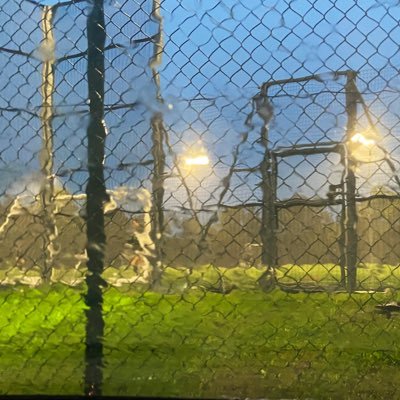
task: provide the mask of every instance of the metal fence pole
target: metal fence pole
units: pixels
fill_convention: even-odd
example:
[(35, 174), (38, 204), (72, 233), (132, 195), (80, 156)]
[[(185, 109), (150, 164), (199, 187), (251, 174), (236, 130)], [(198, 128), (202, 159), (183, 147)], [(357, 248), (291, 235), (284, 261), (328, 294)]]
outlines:
[[(153, 260), (152, 285), (156, 285), (161, 278), (162, 242), (162, 237), (164, 222), (163, 202), (164, 196), (164, 176), (165, 166), (164, 139), (164, 128), (162, 112), (155, 112), (151, 118), (152, 140), (153, 144), (152, 149), (154, 164), (152, 182), (152, 199), (151, 222), (151, 237), (154, 244), (155, 252)], [(160, 75), (158, 69), (161, 63), (161, 59), (163, 50), (163, 38), (162, 34), (163, 24), (163, 20), (160, 12), (161, 4), (161, 0), (153, 0), (152, 16), (158, 24), (158, 33), (155, 38), (153, 56), (149, 63), (157, 93), (156, 94), (156, 102), (162, 103), (162, 98), (160, 90)]]
[(164, 182), (165, 156), (163, 148), (163, 142), (164, 132), (163, 121), (161, 113), (156, 113), (151, 120), (153, 145), (152, 150), (154, 161), (154, 167), (152, 181), (152, 198), (151, 221), (151, 238), (154, 244), (154, 251), (152, 279), (151, 280), (152, 285), (156, 285), (159, 281), (161, 277), (162, 243), (162, 237), (164, 221), (163, 203), (164, 193)]
[[(342, 176), (341, 187), (341, 194), (340, 192), (341, 200), (341, 208), (339, 222), (339, 236), (338, 240), (339, 252), (339, 261), (341, 274), (340, 275), (340, 284), (344, 290), (346, 286), (346, 223), (346, 195), (344, 192), (345, 188), (345, 184)], [(341, 163), (346, 167), (346, 161), (347, 153), (345, 147), (340, 154), (341, 159)]]
[(104, 50), (106, 34), (105, 30), (104, 9), (103, 0), (92, 0), (92, 8), (87, 20), (88, 54), (88, 64), (87, 68), (90, 115), (90, 122), (87, 130), (88, 160), (89, 177), (86, 191), (87, 197), (87, 233), (88, 273), (86, 277), (87, 291), (85, 300), (88, 307), (86, 311), (86, 345), (85, 360), (86, 364), (85, 377), (85, 394), (92, 396), (101, 396), (102, 379), (104, 322), (102, 312), (103, 295), (102, 288), (106, 284), (101, 276), (104, 268), (105, 233), (103, 204), (107, 199), (105, 187), (103, 164), (106, 130), (104, 123)]
[(50, 280), (54, 257), (57, 252), (54, 243), (57, 236), (57, 230), (55, 217), (53, 161), (53, 131), (52, 127), (53, 111), (53, 97), (55, 86), (54, 80), (55, 44), (53, 32), (53, 7), (49, 6), (44, 6), (42, 10), (42, 24), (43, 40), (41, 44), (41, 53), (43, 57), (42, 78), (42, 85), (41, 89), (42, 99), (42, 109), (41, 113), (42, 129), (43, 134), (42, 139), (42, 149), (40, 153), (40, 162), (43, 179), (41, 190), (41, 200), (45, 233), (44, 238), (43, 265), (42, 278), (45, 282)]
[[(351, 155), (348, 151), (346, 156), (345, 187), (346, 221), (346, 259), (348, 278), (348, 291), (354, 291), (357, 286), (357, 249), (358, 241), (356, 228), (357, 224), (356, 195), (356, 180), (354, 171), (355, 165)], [(347, 71), (346, 94), (346, 111), (348, 119), (347, 122), (346, 143), (349, 143), (355, 132), (355, 128), (357, 119), (357, 101), (358, 97), (356, 87), (356, 81), (357, 73), (354, 71)]]
[[(269, 148), (269, 135), (268, 126), (269, 120), (272, 116), (272, 113), (268, 118), (264, 118), (264, 123), (261, 132), (261, 143), (263, 147), (264, 153), (263, 159), (260, 165), (262, 180), (261, 186), (262, 190), (262, 213), (260, 234), (262, 245), (262, 252), (261, 259), (263, 265), (267, 266), (267, 271), (261, 277), (270, 279), (274, 277), (274, 271), (276, 263), (276, 239), (275, 235), (276, 223), (276, 209), (275, 205), (276, 199), (276, 165), (272, 163), (272, 159), (271, 152)], [(264, 96), (267, 100), (268, 92), (268, 86), (264, 87)], [(265, 103), (268, 107), (268, 102)]]

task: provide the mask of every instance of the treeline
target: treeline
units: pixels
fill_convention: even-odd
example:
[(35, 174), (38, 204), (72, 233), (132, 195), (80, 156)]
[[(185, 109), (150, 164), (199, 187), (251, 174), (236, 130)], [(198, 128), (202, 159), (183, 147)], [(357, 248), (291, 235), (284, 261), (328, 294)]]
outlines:
[[(188, 217), (182, 218), (181, 230), (177, 233), (164, 236), (165, 261), (169, 264), (188, 266), (203, 264), (212, 264), (227, 267), (237, 266), (238, 264), (261, 265), (261, 239), (259, 235), (261, 224), (261, 209), (253, 207), (221, 209), (218, 216), (218, 222), (211, 225), (203, 243), (198, 243), (205, 224), (199, 223), (198, 218)], [(277, 265), (292, 264), (339, 263), (341, 250), (339, 245), (341, 229), (340, 206), (326, 207), (294, 206), (279, 210), (277, 221)], [(357, 225), (358, 241), (358, 258), (360, 263), (375, 263), (396, 265), (400, 263), (400, 200), (380, 198), (357, 203), (358, 221)], [(176, 218), (170, 215), (170, 220)]]
[[(46, 232), (43, 222), (45, 216), (39, 202), (28, 204), (22, 204), (22, 207), (15, 208), (15, 199), (5, 199), (0, 205), (0, 268), (18, 267), (28, 270), (34, 267), (42, 268), (46, 254)], [(53, 244), (57, 252), (54, 258), (53, 267), (71, 268), (84, 266), (85, 262), (86, 232), (86, 222), (82, 217), (81, 206), (72, 200), (57, 203), (57, 209), (55, 213), (55, 221), (57, 234)], [(132, 221), (130, 216), (120, 210), (105, 215), (105, 221), (107, 241), (105, 255), (105, 264), (118, 266), (129, 263), (129, 257), (133, 254), (126, 254), (127, 243), (131, 244), (134, 236)], [(139, 215), (135, 219), (139, 224), (143, 218)]]
[[(261, 224), (261, 207), (222, 208), (215, 215), (211, 213), (193, 215), (181, 214), (177, 212), (165, 212), (165, 227), (162, 242), (163, 265), (190, 267), (207, 264), (211, 264), (224, 267), (232, 267), (240, 265), (261, 265), (261, 239), (259, 235)], [(340, 253), (339, 241), (340, 235), (340, 205), (328, 208), (302, 206), (297, 206), (279, 210), (278, 216), (277, 243), (278, 265), (290, 264), (339, 263)], [(0, 267), (5, 268), (16, 266), (27, 270), (35, 266), (41, 267), (44, 263), (46, 233), (43, 223), (43, 212), (38, 204), (27, 205), (18, 212), (13, 211), (13, 198), (0, 203)], [(381, 198), (357, 203), (358, 221), (358, 254), (359, 262), (398, 265), (400, 258), (400, 200)], [(74, 200), (58, 205), (55, 218), (58, 233), (54, 245), (59, 250), (54, 259), (54, 268), (61, 267), (74, 268), (82, 260), (86, 243), (85, 221), (80, 214), (80, 207)], [(135, 229), (142, 229), (143, 217), (126, 213), (120, 210), (115, 210), (105, 216), (107, 240), (106, 265), (121, 266), (128, 264), (133, 253), (135, 242)], [(216, 217), (212, 223), (208, 223), (210, 216)], [(126, 251), (127, 247), (131, 249), (130, 253)]]

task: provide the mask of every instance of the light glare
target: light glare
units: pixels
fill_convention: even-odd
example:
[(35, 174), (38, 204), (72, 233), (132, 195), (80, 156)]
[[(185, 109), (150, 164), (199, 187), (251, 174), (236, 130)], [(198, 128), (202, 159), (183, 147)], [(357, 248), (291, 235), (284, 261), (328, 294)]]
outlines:
[(351, 137), (351, 141), (354, 143), (358, 143), (367, 146), (373, 145), (376, 143), (375, 140), (371, 139), (369, 139), (362, 134), (360, 133), (356, 133)]
[(201, 156), (191, 157), (189, 157), (185, 158), (185, 164), (189, 166), (198, 165), (207, 165), (209, 164), (209, 160), (208, 156), (204, 155)]

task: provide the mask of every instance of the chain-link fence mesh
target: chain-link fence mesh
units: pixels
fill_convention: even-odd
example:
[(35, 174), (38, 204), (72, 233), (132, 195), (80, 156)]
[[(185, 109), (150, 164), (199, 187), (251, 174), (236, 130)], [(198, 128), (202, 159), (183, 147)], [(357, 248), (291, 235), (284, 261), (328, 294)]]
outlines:
[(0, 5), (0, 127), (0, 347), (1, 394), (71, 394), (219, 398), (398, 398), (400, 282), (399, 73), (400, 7), (396, 1), (274, 1), (80, 0), (65, 1), (11, 0)]

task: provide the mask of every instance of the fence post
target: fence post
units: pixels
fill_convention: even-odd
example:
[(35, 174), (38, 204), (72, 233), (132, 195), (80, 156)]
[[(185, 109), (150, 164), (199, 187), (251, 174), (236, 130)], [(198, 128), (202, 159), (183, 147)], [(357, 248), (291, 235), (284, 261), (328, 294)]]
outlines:
[[(351, 292), (355, 290), (357, 286), (357, 243), (358, 245), (357, 229), (356, 188), (356, 179), (354, 170), (355, 164), (352, 156), (348, 151), (346, 153), (345, 190), (344, 198), (346, 206), (346, 258), (348, 281), (348, 290)], [(357, 73), (354, 71), (347, 71), (346, 94), (346, 99), (347, 127), (345, 140), (347, 145), (354, 134), (357, 120), (357, 101), (358, 99), (356, 87), (356, 81)]]
[(164, 192), (164, 182), (165, 156), (163, 147), (164, 127), (161, 113), (157, 113), (151, 118), (152, 136), (153, 142), (152, 151), (154, 162), (152, 182), (152, 197), (151, 220), (151, 238), (154, 244), (154, 250), (155, 252), (153, 262), (152, 285), (156, 285), (159, 281), (161, 277), (162, 249), (162, 238), (164, 222), (163, 204)]
[(88, 168), (89, 176), (86, 190), (87, 200), (87, 235), (88, 273), (86, 277), (87, 291), (85, 298), (87, 307), (85, 364), (86, 363), (84, 388), (86, 396), (100, 396), (102, 389), (103, 346), (104, 322), (102, 313), (103, 295), (102, 288), (106, 285), (101, 275), (104, 269), (104, 254), (106, 238), (105, 234), (103, 205), (107, 198), (105, 187), (103, 164), (106, 132), (104, 121), (104, 49), (106, 33), (105, 31), (104, 6), (103, 0), (92, 0), (92, 8), (87, 20), (88, 58), (87, 74), (88, 80), (88, 90), (90, 113), (90, 121), (87, 129), (88, 161)]
[[(153, 145), (152, 152), (154, 162), (152, 182), (152, 198), (151, 221), (151, 237), (154, 244), (154, 249), (155, 253), (152, 262), (153, 269), (151, 283), (153, 287), (158, 284), (161, 278), (162, 248), (162, 238), (164, 223), (163, 205), (164, 193), (164, 185), (165, 155), (163, 146), (164, 140), (164, 129), (162, 112), (156, 111), (151, 118), (152, 138)], [(161, 0), (153, 0), (152, 16), (154, 20), (158, 22), (158, 33), (155, 39), (153, 56), (150, 60), (149, 64), (156, 89), (156, 101), (161, 104), (163, 102), (160, 90), (160, 77), (158, 69), (161, 63), (161, 59), (163, 50), (163, 38), (162, 34), (163, 26), (163, 20), (160, 12), (161, 4)]]
[[(342, 177), (341, 185), (342, 183), (341, 198), (341, 208), (339, 224), (339, 228), (340, 230), (338, 243), (339, 249), (339, 260), (341, 275), (340, 280), (340, 284), (343, 289), (347, 288), (346, 287), (346, 239), (346, 194), (344, 193), (345, 189), (345, 184)], [(347, 154), (346, 149), (342, 149), (340, 154), (342, 166), (343, 164), (346, 169), (346, 160)]]
[(52, 128), (53, 110), (54, 77), (55, 47), (53, 28), (53, 8), (50, 6), (44, 6), (42, 12), (42, 23), (43, 40), (41, 44), (41, 54), (43, 58), (41, 94), (42, 94), (42, 109), (41, 113), (42, 129), (42, 149), (40, 153), (40, 162), (43, 181), (42, 181), (40, 197), (42, 208), (45, 232), (44, 239), (43, 264), (42, 279), (47, 282), (50, 280), (54, 257), (57, 253), (54, 243), (57, 236), (57, 230), (55, 217), (54, 192), (53, 157), (53, 132)]
[[(271, 285), (271, 279), (274, 279), (274, 273), (276, 262), (276, 239), (275, 235), (276, 225), (276, 208), (275, 204), (276, 200), (276, 166), (271, 154), (269, 147), (269, 132), (268, 125), (270, 118), (272, 118), (272, 108), (269, 110), (271, 114), (263, 117), (264, 123), (261, 132), (261, 143), (263, 147), (264, 154), (260, 166), (262, 180), (261, 184), (262, 194), (262, 214), (260, 234), (262, 245), (262, 251), (261, 260), (263, 265), (267, 266), (266, 272), (260, 277), (259, 281), (262, 286)], [(268, 86), (265, 86), (263, 96), (265, 104), (263, 104), (264, 109), (270, 107), (268, 100)], [(266, 281), (263, 284), (262, 280)]]

